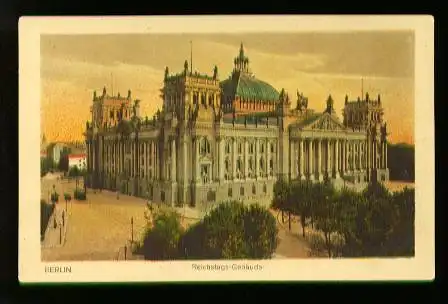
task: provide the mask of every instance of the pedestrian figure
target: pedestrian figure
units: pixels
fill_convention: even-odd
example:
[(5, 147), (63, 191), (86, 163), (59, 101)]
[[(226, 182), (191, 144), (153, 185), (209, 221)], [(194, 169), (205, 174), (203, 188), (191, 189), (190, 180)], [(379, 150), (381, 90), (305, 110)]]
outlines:
[(56, 217), (54, 217), (54, 229), (58, 228), (57, 227), (57, 224)]

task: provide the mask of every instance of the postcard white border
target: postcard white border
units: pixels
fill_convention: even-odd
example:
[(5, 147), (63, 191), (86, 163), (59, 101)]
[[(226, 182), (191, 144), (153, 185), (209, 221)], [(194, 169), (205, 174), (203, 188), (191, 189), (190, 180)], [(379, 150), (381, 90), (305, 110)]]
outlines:
[[(43, 282), (152, 282), (197, 281), (270, 281), (369, 280), (432, 280), (435, 274), (434, 193), (434, 21), (432, 16), (240, 16), (104, 17), (22, 17), (19, 21), (19, 280), (24, 283)], [(239, 33), (321, 31), (329, 32), (340, 31), (369, 31), (374, 30), (415, 30), (415, 136), (416, 158), (416, 249), (414, 258), (374, 259), (317, 259), (252, 261), (246, 263), (263, 265), (260, 271), (195, 271), (192, 267), (193, 262), (153, 262), (135, 261), (113, 262), (79, 262), (47, 263), (40, 261), (39, 206), (36, 200), (40, 197), (40, 165), (38, 160), (40, 141), (40, 34), (168, 33)], [(71, 265), (71, 273), (45, 274), (45, 265)], [(202, 261), (195, 264), (216, 264), (223, 265), (244, 264), (244, 261)]]

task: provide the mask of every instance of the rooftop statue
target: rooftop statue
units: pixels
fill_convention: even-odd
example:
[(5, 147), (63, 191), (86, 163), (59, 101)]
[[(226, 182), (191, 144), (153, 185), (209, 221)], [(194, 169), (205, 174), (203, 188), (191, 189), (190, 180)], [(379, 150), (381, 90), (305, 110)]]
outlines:
[(308, 98), (303, 95), (303, 93), (302, 93), (297, 90), (297, 109), (301, 111), (304, 109), (307, 109), (308, 105)]

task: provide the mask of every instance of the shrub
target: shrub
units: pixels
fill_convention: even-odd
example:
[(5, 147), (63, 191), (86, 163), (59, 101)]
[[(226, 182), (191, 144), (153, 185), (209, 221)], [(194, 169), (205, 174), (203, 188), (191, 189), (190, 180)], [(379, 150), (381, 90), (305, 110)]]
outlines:
[(74, 199), (79, 200), (86, 200), (86, 195), (85, 191), (78, 189), (74, 191)]
[(153, 217), (153, 225), (148, 227), (145, 233), (142, 248), (142, 252), (146, 260), (163, 260), (176, 259), (178, 256), (178, 250), (177, 246), (180, 237), (183, 232), (183, 229), (180, 223), (180, 216), (174, 211), (160, 209)]

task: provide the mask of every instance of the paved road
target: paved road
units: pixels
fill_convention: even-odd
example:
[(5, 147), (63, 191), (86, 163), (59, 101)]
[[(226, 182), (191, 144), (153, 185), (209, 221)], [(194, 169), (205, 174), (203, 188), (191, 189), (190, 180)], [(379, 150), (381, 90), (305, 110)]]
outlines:
[[(118, 201), (115, 192), (104, 191), (95, 193), (89, 188), (86, 201), (79, 201), (73, 200), (68, 205), (68, 223), (65, 236), (65, 242), (63, 246), (48, 248), (43, 247), (41, 251), (43, 261), (104, 260), (115, 260), (119, 254), (119, 250), (131, 239), (131, 217), (133, 218), (134, 240), (140, 240), (145, 226), (144, 212), (147, 202), (143, 199), (120, 194)], [(280, 243), (276, 251), (276, 258), (308, 258), (308, 244), (300, 235), (300, 223), (293, 223), (293, 233), (287, 231), (287, 227), (279, 225), (279, 233)], [(57, 191), (61, 193), (67, 189), (73, 189), (75, 183), (61, 183), (57, 181), (46, 181), (42, 191), (43, 196), (54, 183)], [(201, 212), (191, 208), (178, 208), (179, 213), (187, 218), (188, 223), (193, 223), (201, 216)], [(58, 241), (59, 233), (55, 230), (52, 238)], [(58, 204), (58, 209), (65, 209), (65, 201)]]
[(69, 222), (67, 226), (66, 239), (63, 247), (49, 248), (42, 248), (42, 260), (111, 260), (115, 258), (120, 246), (125, 244), (131, 237), (131, 217), (133, 217), (134, 227), (134, 239), (138, 238), (142, 232), (145, 222), (144, 217), (145, 201), (127, 197), (121, 195), (118, 201), (114, 193), (98, 193), (96, 194), (88, 192), (88, 201), (73, 201), (69, 207)]
[(281, 223), (281, 215), (276, 211), (270, 210), (272, 214), (276, 217), (277, 223), (279, 230), (278, 237), (279, 235), (280, 242), (275, 253), (275, 257), (273, 257), (277, 259), (286, 258), (310, 258), (309, 253), (309, 245), (307, 241), (303, 238), (301, 233), (302, 229), (300, 224), (297, 220), (293, 221), (291, 227), (291, 231), (289, 231), (288, 222), (284, 224)]

